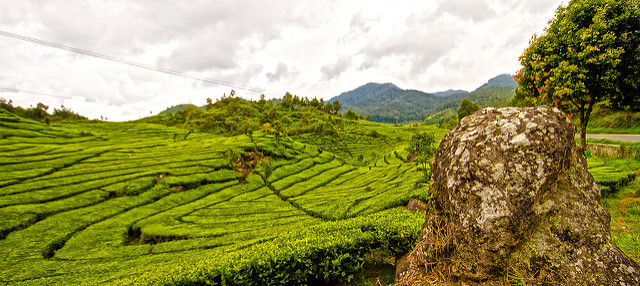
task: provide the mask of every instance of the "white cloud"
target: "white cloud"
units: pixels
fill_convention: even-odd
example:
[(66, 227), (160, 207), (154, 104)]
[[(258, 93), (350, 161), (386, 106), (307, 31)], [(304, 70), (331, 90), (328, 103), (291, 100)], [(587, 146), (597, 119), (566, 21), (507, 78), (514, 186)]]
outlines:
[[(265, 89), (268, 97), (280, 96), (285, 90), (303, 96), (328, 98), (371, 81), (392, 82), (406, 88), (435, 91), (453, 88), (473, 89), (498, 73), (513, 72), (518, 68), (518, 59), (532, 34), (541, 32), (562, 0), (528, 0), (518, 1), (496, 0), (450, 1), (436, 0), (414, 1), (299, 1), (291, 0), (269, 1), (176, 1), (162, 0), (126, 1), (61, 1), (7, 0), (7, 9), (0, 9), (0, 30), (101, 53), (131, 61), (167, 68), (244, 87)], [(61, 104), (94, 118), (104, 115), (113, 120), (135, 119), (180, 103), (203, 104), (207, 97), (216, 98), (230, 91), (230, 87), (199, 82), (41, 46), (1, 36), (0, 87), (15, 88), (61, 96), (69, 99), (24, 94), (0, 93), (4, 97), (26, 106), (41, 101), (54, 107)], [(237, 95), (257, 99), (260, 93), (237, 89)]]
[(489, 20), (494, 18), (497, 16), (496, 12), (492, 9), (490, 4), (485, 1), (452, 0), (443, 0), (438, 4), (440, 5), (437, 14), (444, 13), (448, 13), (454, 16), (463, 21), (469, 20), (473, 22), (479, 22)]
[(287, 64), (280, 62), (273, 73), (270, 72), (266, 74), (266, 76), (269, 80), (271, 82), (277, 82), (282, 78), (286, 76), (289, 72), (289, 70)]
[(323, 79), (329, 80), (329, 81), (334, 79), (338, 77), (343, 73), (351, 66), (352, 62), (352, 58), (349, 56), (341, 56), (333, 63), (326, 65), (321, 68), (323, 75)]

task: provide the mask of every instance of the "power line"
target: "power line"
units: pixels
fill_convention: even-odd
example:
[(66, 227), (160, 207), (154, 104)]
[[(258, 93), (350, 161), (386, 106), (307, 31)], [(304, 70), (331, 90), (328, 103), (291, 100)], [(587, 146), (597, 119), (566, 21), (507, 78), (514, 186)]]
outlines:
[(0, 30), (0, 35), (37, 44), (68, 51), (107, 60), (145, 69), (190, 79), (203, 82), (230, 87), (236, 89), (244, 90), (252, 92), (267, 94), (274, 96), (281, 96), (273, 92), (269, 92), (266, 90), (243, 85), (236, 84), (213, 79), (203, 78), (197, 77), (186, 73), (149, 65), (126, 60), (95, 52), (80, 49), (55, 43), (20, 35)]

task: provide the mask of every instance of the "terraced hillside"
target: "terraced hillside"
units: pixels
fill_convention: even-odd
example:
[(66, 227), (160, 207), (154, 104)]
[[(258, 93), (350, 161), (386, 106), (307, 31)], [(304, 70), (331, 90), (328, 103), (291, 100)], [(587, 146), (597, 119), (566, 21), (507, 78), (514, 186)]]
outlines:
[[(402, 163), (406, 156), (400, 143), (418, 129), (371, 125), (370, 129), (395, 139), (364, 143), (355, 137), (342, 140), (350, 154), (328, 152), (322, 145), (309, 144), (322, 139), (309, 137), (299, 138), (307, 144), (284, 137), (278, 149), (272, 135), (257, 131), (251, 138), (246, 135), (223, 137), (155, 124), (90, 122), (47, 125), (24, 119), (0, 110), (0, 283), (13, 285), (88, 284), (182, 284), (210, 282), (232, 284), (295, 284), (329, 280), (349, 280), (362, 266), (364, 254), (378, 251), (390, 256), (409, 250), (417, 237), (424, 217), (399, 208), (412, 197), (426, 196), (426, 190), (416, 190), (413, 185), (420, 176), (414, 163)], [(267, 172), (268, 166), (261, 164), (243, 174), (227, 154), (244, 154), (256, 151), (272, 157), (272, 172)]]

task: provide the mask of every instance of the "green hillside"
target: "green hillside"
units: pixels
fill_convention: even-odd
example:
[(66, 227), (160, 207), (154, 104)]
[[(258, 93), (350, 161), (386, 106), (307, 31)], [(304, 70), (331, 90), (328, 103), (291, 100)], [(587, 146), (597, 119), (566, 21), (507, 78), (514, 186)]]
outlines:
[(591, 113), (589, 123), (587, 127), (587, 133), (621, 133), (640, 134), (640, 112), (636, 112), (629, 110), (617, 110), (609, 108), (604, 104), (599, 104), (594, 106), (593, 112)]
[(506, 74), (501, 74), (489, 80), (489, 81), (478, 88), (474, 91), (477, 91), (488, 88), (497, 87), (505, 87), (515, 89), (518, 85), (516, 81), (514, 79), (512, 75)]
[[(53, 123), (49, 126), (0, 110), (0, 283), (15, 285), (73, 285), (190, 284), (213, 283), (236, 284), (312, 284), (327, 281), (350, 281), (362, 269), (366, 254), (375, 252), (390, 257), (410, 250), (418, 236), (425, 215), (397, 208), (415, 197), (426, 199), (428, 191), (415, 185), (421, 174), (414, 163), (404, 163), (406, 143), (415, 132), (430, 131), (442, 138), (444, 131), (430, 127), (401, 127), (369, 122), (345, 120), (312, 107), (273, 105), (227, 98), (214, 104), (205, 111), (199, 108), (187, 108), (175, 113), (159, 115), (134, 122), (114, 123), (95, 121)], [(218, 126), (209, 120), (217, 116), (229, 119)], [(244, 117), (260, 108), (255, 117)], [(247, 127), (245, 123), (253, 120), (254, 125)]]
[[(133, 122), (112, 123), (85, 119), (49, 121), (49, 125), (0, 109), (0, 284), (13, 285), (292, 285), (309, 284), (368, 285), (393, 282), (393, 257), (411, 250), (419, 236), (425, 215), (400, 208), (412, 198), (429, 199), (429, 191), (421, 182), (422, 173), (406, 151), (411, 136), (423, 132), (433, 133), (438, 141), (448, 131), (432, 126), (402, 126), (341, 118), (317, 101), (284, 97), (278, 104), (227, 97), (201, 108), (189, 106), (179, 111), (150, 117)], [(638, 161), (631, 159), (612, 160), (594, 157), (589, 159), (589, 168), (604, 192), (603, 202), (616, 218), (612, 223), (614, 241), (627, 253), (637, 260), (639, 247), (637, 215)], [(390, 273), (366, 281), (363, 271), (378, 266)], [(36, 109), (23, 110), (25, 116), (31, 116)], [(39, 121), (49, 116), (41, 113)]]
[[(494, 107), (496, 108), (508, 106), (509, 102), (514, 97), (514, 89), (510, 87), (484, 87), (486, 88), (479, 89), (463, 97), (477, 104), (481, 108), (490, 107)], [(429, 112), (422, 124), (427, 125), (436, 125), (446, 129), (450, 129), (458, 123), (457, 117), (457, 112), (463, 99), (457, 99), (448, 102), (445, 104)]]
[(423, 120), (427, 112), (452, 100), (461, 100), (462, 96), (466, 95), (466, 92), (454, 93), (447, 96), (438, 96), (414, 90), (403, 90), (390, 83), (384, 84), (370, 83), (354, 90), (345, 93), (333, 98), (328, 102), (338, 101), (343, 104), (342, 111), (344, 112), (350, 109), (357, 113), (364, 116), (369, 115), (372, 121), (388, 123), (395, 123), (418, 122)]
[(483, 107), (487, 106), (502, 107), (507, 105), (513, 96), (516, 84), (511, 75), (499, 75), (472, 92), (453, 90), (431, 94), (415, 90), (404, 90), (390, 83), (383, 84), (369, 83), (352, 91), (346, 92), (329, 100), (329, 102), (338, 101), (342, 104), (342, 113), (350, 109), (363, 116), (370, 115), (371, 121), (390, 123), (422, 122), (426, 118), (448, 109), (456, 110), (464, 98), (469, 99)]

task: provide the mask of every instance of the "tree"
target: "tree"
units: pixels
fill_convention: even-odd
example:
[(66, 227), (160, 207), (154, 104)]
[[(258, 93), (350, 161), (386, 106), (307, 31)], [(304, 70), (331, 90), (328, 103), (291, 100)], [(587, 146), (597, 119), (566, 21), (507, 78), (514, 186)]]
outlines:
[(49, 107), (48, 106), (43, 104), (44, 103), (38, 103), (36, 107), (27, 109), (27, 111), (30, 115), (29, 117), (32, 119), (39, 121), (43, 120), (48, 114), (47, 111)]
[(289, 113), (291, 113), (293, 105), (293, 97), (289, 92), (285, 92), (287, 93), (283, 96), (281, 104), (285, 107), (289, 109)]
[(206, 109), (207, 111), (212, 109), (214, 108), (214, 104), (211, 98), (207, 98), (206, 100), (207, 104), (206, 105)]
[(15, 113), (15, 112), (14, 108), (12, 104), (13, 104), (12, 100), (7, 101), (3, 98), (0, 98), (0, 108), (4, 109), (10, 112)]
[(339, 114), (340, 111), (342, 107), (342, 105), (338, 100), (334, 100), (336, 101), (333, 101), (333, 114)]
[(269, 187), (269, 184), (268, 179), (272, 173), (274, 169), (274, 167), (271, 159), (269, 158), (265, 158), (260, 161), (259, 165), (261, 168), (262, 172), (261, 174), (265, 183), (266, 186)]
[(422, 169), (425, 174), (425, 176), (428, 180), (430, 177), (430, 168), (427, 170), (427, 166), (430, 160), (434, 155), (436, 151), (436, 142), (434, 134), (426, 132), (421, 133), (415, 134), (411, 137), (410, 145), (406, 150), (415, 157), (416, 162), (422, 165)]
[[(64, 107), (64, 105), (63, 105), (59, 108), (61, 109), (55, 108), (54, 107), (54, 111), (49, 119), (50, 121), (57, 120), (55, 121), (68, 120), (88, 120), (88, 118), (80, 115), (68, 108)], [(46, 120), (47, 116), (45, 116)]]
[(640, 82), (640, 13), (635, 2), (627, 1), (604, 0), (572, 0), (566, 7), (560, 6), (543, 35), (533, 37), (529, 46), (520, 58), (522, 69), (516, 73), (515, 78), (519, 85), (516, 91), (516, 98), (520, 100), (524, 99), (535, 105), (548, 104), (558, 107), (570, 115), (578, 114), (579, 118), (580, 139), (582, 147), (586, 147), (586, 130), (591, 112), (595, 104), (603, 102), (615, 108), (628, 107), (636, 109), (640, 108), (640, 96), (638, 89)]
[(342, 106), (342, 104), (338, 101), (336, 100), (332, 102), (326, 102), (326, 105), (324, 105), (323, 110), (326, 113), (332, 115), (339, 115), (339, 111), (341, 110)]
[(320, 108), (322, 104), (321, 105), (319, 100), (315, 97), (310, 101), (309, 105), (317, 109), (319, 109)]
[(345, 114), (345, 118), (349, 120), (358, 120), (359, 118), (357, 114), (353, 111), (350, 108)]
[(458, 120), (463, 120), (461, 119), (479, 110), (479, 106), (471, 101), (467, 99), (464, 99), (461, 104), (459, 109), (457, 111), (458, 116)]

